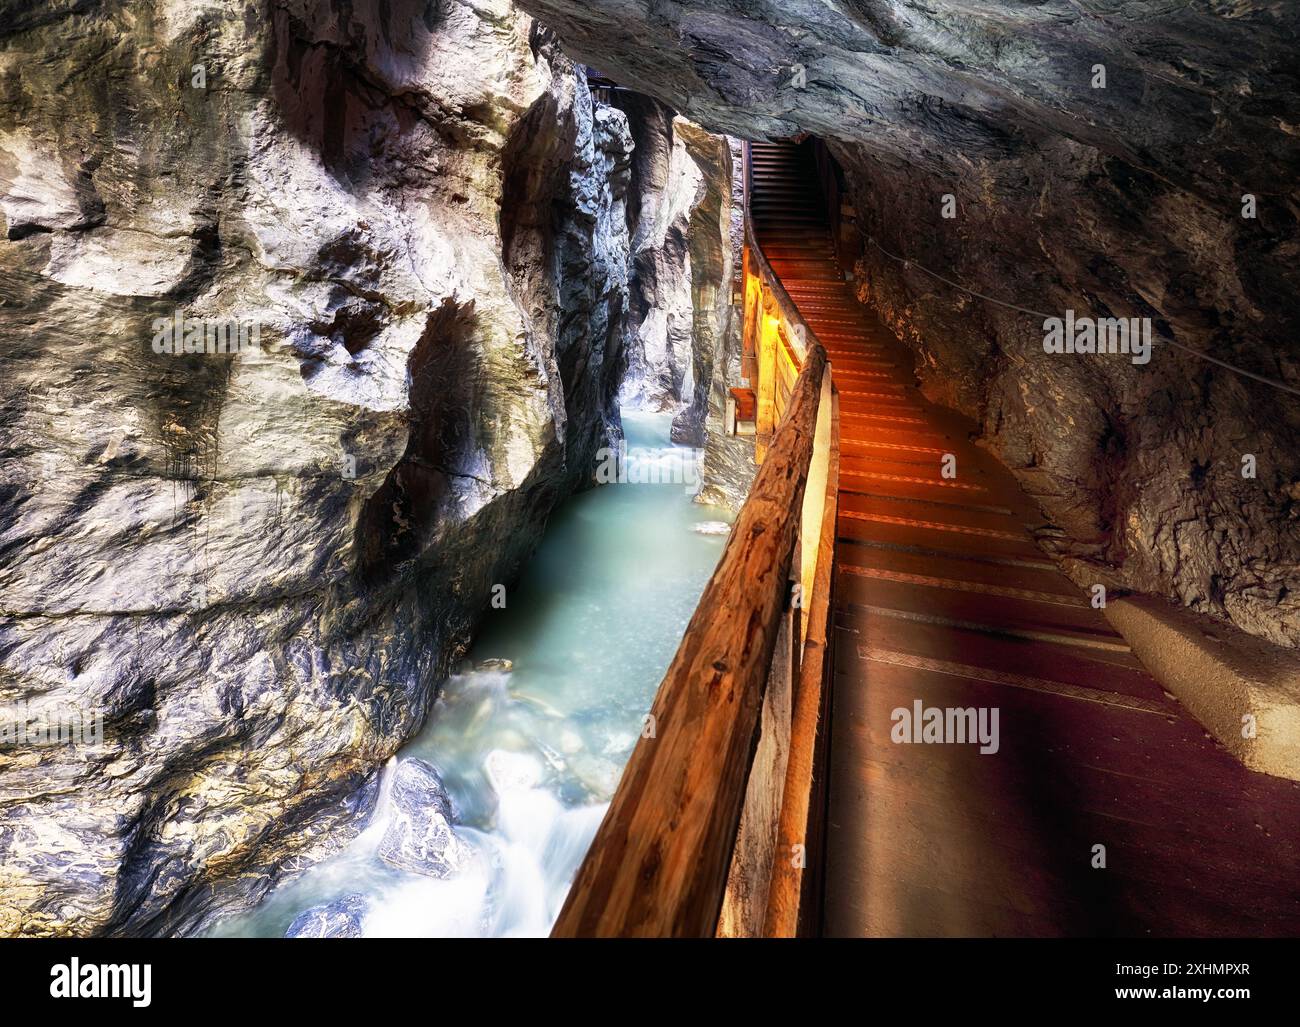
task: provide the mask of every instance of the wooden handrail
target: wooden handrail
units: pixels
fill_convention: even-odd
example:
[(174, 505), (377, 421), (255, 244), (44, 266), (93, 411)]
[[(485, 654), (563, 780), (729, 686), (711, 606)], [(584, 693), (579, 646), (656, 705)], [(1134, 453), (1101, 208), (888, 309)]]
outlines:
[[(800, 325), (802, 365), (746, 502), (652, 705), (648, 721), (553, 929), (553, 937), (598, 936), (699, 937), (725, 933), (794, 933), (806, 880), (779, 869), (778, 846), (802, 847), (815, 800), (811, 797), (826, 658), (834, 515), (838, 476), (838, 407), (825, 352), (768, 264), (751, 226), (746, 203), (746, 273), (757, 277), (763, 316), (777, 316), (781, 335), (765, 344), (790, 343), (789, 330)], [(761, 732), (784, 723), (780, 764), (756, 766)], [(725, 931), (718, 919), (728, 901)]]
[(839, 461), (839, 398), (832, 392), (829, 415), (832, 424), (814, 584), (808, 609), (808, 628), (800, 671), (793, 690), (791, 737), (775, 851), (785, 855), (801, 849), (808, 858), (801, 862), (789, 858), (775, 860), (769, 886), (763, 933), (767, 937), (795, 937), (819, 933), (821, 914), (821, 877), (819, 871), (825, 801), (824, 781), (829, 745), (829, 710), (834, 673), (830, 615), (833, 592), (833, 556), (836, 531)]

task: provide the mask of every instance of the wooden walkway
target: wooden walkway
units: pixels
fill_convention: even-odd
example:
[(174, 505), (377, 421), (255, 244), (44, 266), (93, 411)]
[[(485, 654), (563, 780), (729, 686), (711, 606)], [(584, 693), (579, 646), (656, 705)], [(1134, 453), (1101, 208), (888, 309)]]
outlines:
[[(917, 391), (909, 352), (857, 301), (836, 262), (808, 151), (785, 144), (753, 144), (751, 211), (758, 238), (776, 274), (828, 351), (841, 401), (841, 468), (836, 566), (835, 644), (824, 933), (835, 936), (1300, 935), (1300, 785), (1243, 770), (1146, 674), (1123, 641), (1033, 543), (1026, 527), (1040, 518), (1008, 471), (970, 441), (975, 425), (929, 402)], [(974, 744), (905, 744), (891, 741), (892, 712), (919, 701), (926, 707), (997, 709), (999, 751), (983, 755)], [(956, 478), (940, 476), (946, 453), (956, 457)], [(1104, 846), (1105, 868), (1094, 868), (1097, 846)]]

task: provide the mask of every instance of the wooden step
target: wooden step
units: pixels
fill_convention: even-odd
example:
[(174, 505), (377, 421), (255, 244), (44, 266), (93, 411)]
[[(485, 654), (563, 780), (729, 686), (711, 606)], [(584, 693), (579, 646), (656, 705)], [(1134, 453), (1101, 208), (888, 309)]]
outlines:
[(935, 501), (927, 497), (933, 493), (922, 486), (913, 486), (917, 494), (897, 497), (850, 492), (841, 497), (839, 508), (842, 515), (862, 519), (869, 519), (874, 516), (901, 517), (942, 523), (955, 531), (977, 537), (993, 531), (991, 537), (1030, 538), (1019, 518), (1009, 515), (964, 509), (952, 503)]
[[(838, 650), (837, 660), (849, 660), (848, 667), (864, 657), (860, 649), (869, 646), (996, 672), (1017, 673), (1032, 677), (1140, 698), (1153, 703), (1166, 703), (1164, 692), (1128, 651), (1027, 640), (888, 616), (867, 617), (855, 633), (837, 632), (837, 644), (850, 646), (850, 651)], [(1001, 572), (1041, 576), (1047, 572), (1002, 567)]]
[(837, 546), (860, 540), (865, 543), (916, 547), (931, 552), (950, 552), (958, 556), (976, 552), (1006, 560), (1020, 560), (1028, 563), (1041, 562), (1044, 558), (1043, 552), (1029, 540), (999, 535), (972, 535), (958, 531), (943, 523), (918, 518), (881, 515), (877, 516), (837, 517), (837, 536), (841, 541)]
[(1011, 517), (1016, 513), (1012, 508), (994, 502), (985, 486), (971, 482), (953, 482), (928, 478), (924, 475), (876, 471), (857, 472), (841, 469), (841, 491), (853, 495), (887, 496), (903, 500), (923, 500), (941, 505), (955, 506), (972, 510)]
[(861, 630), (863, 619), (872, 615), (887, 616), (997, 635), (1128, 652), (1128, 646), (1095, 611), (1078, 609), (1058, 604), (920, 584), (875, 579), (852, 574), (836, 574), (836, 621)]

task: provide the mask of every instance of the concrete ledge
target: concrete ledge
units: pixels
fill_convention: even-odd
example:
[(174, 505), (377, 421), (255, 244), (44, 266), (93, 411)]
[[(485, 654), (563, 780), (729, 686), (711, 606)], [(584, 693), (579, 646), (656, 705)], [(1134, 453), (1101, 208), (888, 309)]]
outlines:
[(1104, 612), (1112, 625), (1123, 635), (1147, 669), (1230, 752), (1250, 769), (1300, 782), (1300, 653), (1273, 645), (1202, 614), (1195, 613), (1160, 598), (1136, 595), (1109, 600)]

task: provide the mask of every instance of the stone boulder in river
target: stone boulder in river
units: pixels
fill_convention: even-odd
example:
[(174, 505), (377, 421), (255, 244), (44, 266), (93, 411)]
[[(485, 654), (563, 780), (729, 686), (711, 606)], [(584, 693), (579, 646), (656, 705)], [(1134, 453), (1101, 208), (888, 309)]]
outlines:
[(362, 925), (368, 906), (364, 895), (350, 894), (330, 902), (309, 908), (294, 919), (285, 934), (285, 938), (356, 938), (362, 936)]
[(381, 841), (378, 852), (381, 859), (397, 868), (441, 879), (453, 876), (474, 856), (472, 847), (456, 835), (452, 825), (455, 816), (453, 806), (437, 771), (431, 764), (417, 758), (408, 758), (399, 763), (391, 789), (392, 819)]

